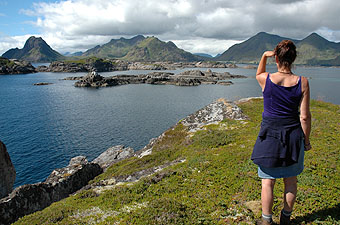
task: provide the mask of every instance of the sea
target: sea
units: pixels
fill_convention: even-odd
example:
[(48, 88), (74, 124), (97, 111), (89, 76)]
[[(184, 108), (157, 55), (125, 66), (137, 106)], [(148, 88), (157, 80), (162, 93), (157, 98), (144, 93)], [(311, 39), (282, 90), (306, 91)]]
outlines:
[[(217, 85), (202, 85), (193, 87), (166, 85), (134, 84), (101, 88), (78, 88), (73, 86), (75, 81), (62, 79), (70, 76), (82, 76), (86, 73), (55, 73), (45, 72), (21, 75), (8, 75), (0, 76), (0, 139), (6, 146), (16, 170), (16, 176), (15, 187), (25, 184), (29, 184), (44, 181), (54, 169), (67, 166), (71, 158), (80, 155), (85, 156), (91, 161), (111, 146), (122, 145), (138, 150), (144, 147), (150, 139), (156, 137), (175, 124), (181, 119), (219, 98), (225, 98), (232, 101), (248, 97), (261, 96), (261, 90), (255, 79), (256, 70), (241, 68), (245, 65), (239, 65), (239, 68), (201, 68), (200, 70), (210, 69), (216, 72), (228, 72), (232, 74), (248, 76), (247, 78), (231, 80), (234, 84), (229, 86)], [(340, 105), (340, 68), (308, 67), (295, 67), (294, 72), (309, 78), (312, 98)], [(111, 76), (121, 74), (145, 74), (152, 71), (138, 70), (99, 73), (104, 76)], [(179, 73), (193, 68), (171, 70), (166, 72)], [(39, 82), (53, 83), (45, 86), (33, 86)], [(276, 68), (269, 66), (268, 71), (273, 72)]]

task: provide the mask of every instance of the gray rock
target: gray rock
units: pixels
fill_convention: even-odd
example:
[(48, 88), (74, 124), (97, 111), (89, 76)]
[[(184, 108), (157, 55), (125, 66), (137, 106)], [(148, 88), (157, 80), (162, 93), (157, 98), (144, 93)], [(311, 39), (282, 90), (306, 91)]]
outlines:
[(194, 132), (198, 130), (203, 126), (211, 124), (215, 124), (225, 119), (242, 120), (247, 118), (242, 112), (242, 111), (234, 102), (229, 102), (225, 99), (221, 98), (208, 105), (183, 119), (180, 123), (188, 127), (190, 132)]
[(110, 148), (105, 151), (95, 159), (92, 162), (100, 165), (103, 170), (107, 169), (109, 167), (115, 163), (119, 161), (129, 157), (133, 155), (134, 151), (132, 148), (128, 147), (126, 148), (122, 145), (118, 145)]
[(93, 163), (88, 163), (84, 157), (78, 157), (71, 159), (70, 164), (64, 168), (54, 170), (46, 180), (45, 182), (24, 185), (17, 188), (7, 197), (0, 200), (0, 224), (9, 224), (14, 222), (21, 217), (43, 209), (51, 204), (64, 198), (75, 192), (86, 185), (91, 180), (103, 172), (102, 168), (97, 164)]
[(78, 156), (73, 158), (72, 158), (69, 163), (69, 166), (78, 165), (84, 165), (88, 163), (88, 161), (85, 156)]
[(12, 191), (16, 176), (16, 172), (6, 148), (6, 147), (0, 140), (0, 198), (2, 198), (6, 196)]
[(35, 68), (29, 62), (20, 60), (12, 59), (11, 60), (1, 57), (0, 58), (0, 75), (15, 74), (24, 74), (35, 73), (37, 72)]

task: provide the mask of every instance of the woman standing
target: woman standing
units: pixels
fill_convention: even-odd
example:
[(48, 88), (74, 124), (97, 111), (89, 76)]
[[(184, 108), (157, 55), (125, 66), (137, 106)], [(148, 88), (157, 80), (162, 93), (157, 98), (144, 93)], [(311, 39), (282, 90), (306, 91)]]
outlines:
[[(254, 147), (251, 159), (258, 165), (258, 174), (262, 181), (261, 202), (262, 200), (262, 224), (272, 224), (273, 191), (276, 178), (283, 178), (284, 182), (284, 206), (281, 212), (280, 219), (280, 224), (289, 224), (291, 215), (297, 192), (297, 177), (302, 171), (304, 167), (304, 151), (312, 149), (309, 140), (311, 128), (311, 115), (309, 107), (310, 103), (310, 93), (308, 80), (304, 77), (295, 75), (291, 70), (292, 64), (296, 57), (296, 48), (293, 42), (289, 40), (284, 40), (275, 47), (274, 51), (268, 51), (264, 52), (258, 67), (256, 75), (257, 80), (262, 89), (264, 102), (264, 109), (260, 131)], [(266, 63), (268, 57), (274, 57), (277, 65), (277, 72), (270, 74), (266, 71)]]

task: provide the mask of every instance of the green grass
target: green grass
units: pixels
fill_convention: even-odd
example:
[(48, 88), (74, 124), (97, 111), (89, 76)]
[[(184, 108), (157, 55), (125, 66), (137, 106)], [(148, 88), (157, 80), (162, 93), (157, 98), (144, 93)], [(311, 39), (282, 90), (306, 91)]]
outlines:
[[(166, 168), (158, 173), (163, 175), (163, 179), (155, 181), (154, 176), (145, 177), (134, 183), (116, 186), (112, 189), (99, 194), (93, 190), (87, 190), (56, 203), (41, 211), (25, 217), (19, 220), (15, 224), (128, 224), (239, 224), (254, 223), (260, 217), (260, 213), (255, 214), (246, 207), (246, 201), (260, 201), (260, 180), (257, 176), (257, 169), (250, 159), (251, 152), (259, 129), (263, 100), (254, 100), (240, 105), (244, 113), (250, 118), (246, 121), (226, 120), (216, 125), (208, 125), (205, 130), (196, 132), (193, 136), (188, 134), (186, 128), (180, 125), (168, 130), (162, 140), (156, 144), (151, 155), (140, 158), (133, 157), (122, 161), (112, 166), (104, 173), (94, 179), (91, 183), (99, 182), (110, 178), (128, 175), (138, 171), (167, 163), (177, 159), (186, 159), (186, 161)], [(318, 101), (312, 101), (311, 108), (313, 119), (311, 142), (313, 149), (305, 154), (305, 170), (299, 177), (297, 201), (293, 215), (293, 224), (340, 224), (340, 162), (339, 158), (340, 128), (340, 106)], [(274, 215), (277, 216), (282, 207), (282, 181), (278, 180), (275, 189)]]

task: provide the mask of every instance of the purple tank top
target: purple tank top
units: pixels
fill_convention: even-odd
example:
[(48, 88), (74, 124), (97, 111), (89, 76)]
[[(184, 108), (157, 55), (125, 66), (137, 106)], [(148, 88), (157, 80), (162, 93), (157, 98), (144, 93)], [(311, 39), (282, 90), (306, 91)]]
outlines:
[(300, 102), (302, 97), (301, 84), (301, 77), (299, 77), (299, 82), (295, 85), (290, 87), (286, 87), (278, 85), (274, 83), (270, 80), (270, 74), (268, 74), (264, 91), (263, 90), (264, 105), (264, 109), (263, 116), (268, 117), (274, 117), (278, 118), (289, 117), (299, 117), (299, 110)]

